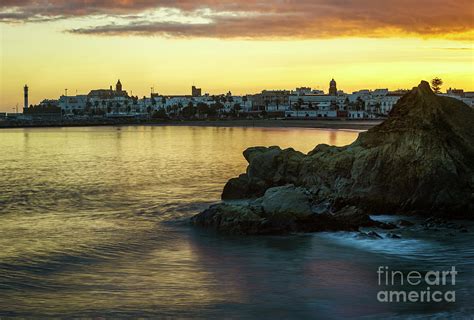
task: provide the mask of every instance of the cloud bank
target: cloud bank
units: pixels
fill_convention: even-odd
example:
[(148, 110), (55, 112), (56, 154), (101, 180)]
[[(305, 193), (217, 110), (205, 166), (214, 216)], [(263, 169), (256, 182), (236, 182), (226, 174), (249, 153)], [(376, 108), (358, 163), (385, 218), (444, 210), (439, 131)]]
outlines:
[(2, 0), (0, 4), (0, 22), (9, 23), (44, 23), (55, 20), (85, 18), (89, 25), (82, 27), (72, 27), (65, 31), (76, 34), (97, 35), (137, 35), (174, 37), (239, 38), (250, 39), (293, 38), (314, 39), (344, 37), (377, 37), (410, 36), (432, 38), (448, 38), (462, 40), (474, 40), (474, 2), (470, 0), (445, 1), (437, 0), (298, 0), (242, 0), (226, 1), (206, 0), (202, 1), (180, 0), (176, 1), (164, 0), (75, 0), (68, 1), (56, 0)]

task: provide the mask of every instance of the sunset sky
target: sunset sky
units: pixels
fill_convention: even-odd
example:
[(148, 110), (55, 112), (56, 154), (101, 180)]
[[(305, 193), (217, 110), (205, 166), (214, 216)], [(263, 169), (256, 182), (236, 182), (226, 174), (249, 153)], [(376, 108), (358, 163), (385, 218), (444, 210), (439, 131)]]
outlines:
[(163, 94), (188, 94), (193, 84), (212, 94), (230, 91), (235, 94), (253, 93), (266, 89), (291, 89), (301, 85), (327, 90), (329, 81), (333, 76), (345, 92), (368, 88), (411, 88), (422, 80), (439, 76), (446, 82), (443, 88), (456, 87), (474, 91), (474, 5), (472, 0), (443, 1), (439, 0), (357, 0), (271, 0), (267, 1), (235, 0), (231, 1), (109, 0), (0, 0), (0, 75), (0, 110), (10, 112), (17, 103), (22, 106), (22, 86), (27, 83), (30, 87), (30, 103), (37, 103), (46, 98), (56, 98), (68, 88), (68, 94), (86, 93), (95, 88), (107, 88), (120, 78), (125, 90), (139, 96), (149, 95), (151, 87)]

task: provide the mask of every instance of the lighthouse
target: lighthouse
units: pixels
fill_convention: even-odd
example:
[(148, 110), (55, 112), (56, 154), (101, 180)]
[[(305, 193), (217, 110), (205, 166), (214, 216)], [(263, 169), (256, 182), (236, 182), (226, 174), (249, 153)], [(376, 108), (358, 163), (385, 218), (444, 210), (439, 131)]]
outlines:
[(24, 88), (24, 107), (23, 112), (26, 113), (28, 108), (28, 89), (29, 89), (27, 85), (25, 85)]

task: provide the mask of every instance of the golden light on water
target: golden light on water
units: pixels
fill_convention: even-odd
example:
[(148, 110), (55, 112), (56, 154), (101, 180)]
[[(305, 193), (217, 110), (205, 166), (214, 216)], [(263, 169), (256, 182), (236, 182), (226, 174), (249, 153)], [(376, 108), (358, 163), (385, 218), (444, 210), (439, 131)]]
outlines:
[[(110, 127), (11, 129), (2, 131), (1, 149), (10, 151), (0, 154), (0, 205), (1, 222), (0, 227), (0, 278), (0, 309), (36, 315), (66, 315), (70, 312), (88, 317), (89, 312), (108, 313), (120, 309), (123, 314), (140, 310), (141, 314), (174, 314), (184, 312), (189, 315), (212, 306), (251, 304), (252, 298), (248, 288), (256, 285), (244, 275), (254, 272), (251, 265), (241, 262), (242, 252), (233, 252), (234, 242), (216, 237), (196, 234), (188, 225), (189, 217), (219, 199), (225, 181), (246, 169), (246, 163), (241, 151), (253, 145), (292, 147), (306, 153), (319, 143), (342, 145), (352, 142), (357, 136), (358, 132), (308, 129), (181, 127), (131, 126), (118, 128)], [(250, 244), (244, 256), (260, 258), (259, 249)]]

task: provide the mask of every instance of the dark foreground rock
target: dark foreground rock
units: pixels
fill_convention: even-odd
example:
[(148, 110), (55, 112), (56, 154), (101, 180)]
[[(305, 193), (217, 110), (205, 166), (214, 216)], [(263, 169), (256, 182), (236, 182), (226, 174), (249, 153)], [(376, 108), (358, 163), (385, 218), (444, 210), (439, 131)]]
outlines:
[[(283, 150), (278, 147), (256, 147), (245, 150), (243, 155), (249, 164), (246, 173), (229, 181), (224, 188), (222, 200), (257, 199), (246, 204), (221, 204), (213, 206), (192, 219), (193, 224), (235, 234), (278, 234), (292, 232), (355, 230), (363, 226), (375, 226), (387, 229), (398, 228), (393, 224), (376, 223), (367, 214), (421, 214), (449, 218), (474, 218), (474, 111), (462, 102), (455, 99), (435, 95), (427, 82), (424, 81), (399, 100), (385, 122), (359, 135), (358, 139), (350, 145), (343, 147), (320, 145), (306, 155), (292, 149)], [(403, 221), (400, 226), (410, 224)]]
[(462, 102), (452, 98), (436, 96), (431, 90), (427, 82), (423, 82), (409, 93), (400, 99), (385, 122), (360, 135), (353, 144), (343, 147), (336, 147), (325, 145), (319, 145), (307, 155), (290, 149), (282, 150), (277, 147), (264, 148), (260, 147), (247, 149), (243, 154), (249, 163), (246, 173), (228, 182), (222, 195), (222, 199), (242, 199), (262, 196), (268, 188), (289, 184), (304, 187), (311, 191), (315, 199), (331, 201), (332, 206), (337, 209), (350, 205), (363, 209), (368, 213), (400, 213), (411, 214), (444, 215), (450, 218), (461, 217), (473, 218), (474, 214), (474, 111)]
[(383, 237), (378, 234), (378, 233), (374, 231), (369, 231), (371, 232), (360, 232), (354, 237), (357, 239), (363, 240), (364, 239), (373, 239), (371, 240), (379, 239), (383, 239)]
[(216, 204), (192, 218), (192, 223), (197, 226), (210, 228), (224, 233), (233, 234), (256, 235), (270, 235), (294, 233), (298, 232), (303, 233), (323, 231), (356, 231), (362, 226), (372, 227), (377, 226), (379, 223), (370, 219), (368, 215), (357, 213), (351, 217), (344, 214), (334, 213), (311, 214), (304, 216), (286, 215), (272, 216), (257, 206), (248, 205)]
[(306, 189), (290, 186), (277, 187), (268, 189), (263, 197), (247, 203), (223, 203), (214, 205), (203, 212), (193, 217), (191, 221), (194, 225), (213, 229), (224, 233), (254, 235), (261, 234), (285, 234), (298, 232), (337, 231), (355, 231), (362, 227), (384, 227), (388, 225), (373, 220), (366, 214), (354, 207), (345, 207), (336, 212), (326, 211), (318, 212), (310, 194)]

